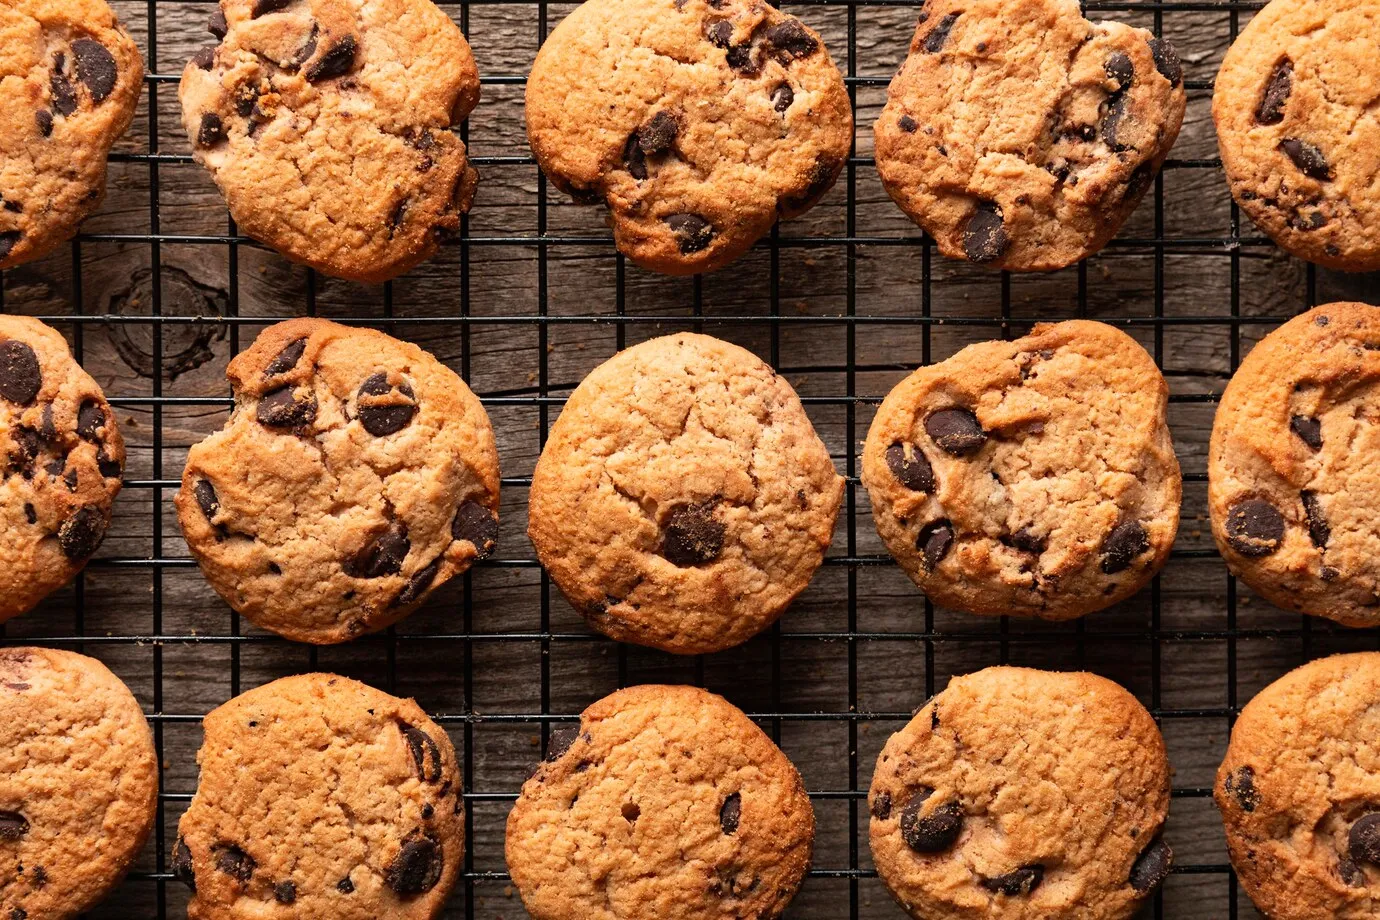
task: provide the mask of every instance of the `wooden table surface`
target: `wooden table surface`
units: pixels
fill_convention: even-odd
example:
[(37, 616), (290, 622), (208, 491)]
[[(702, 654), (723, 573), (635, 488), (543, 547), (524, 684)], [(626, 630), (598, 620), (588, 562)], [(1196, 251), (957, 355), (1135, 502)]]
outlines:
[[(1186, 123), (1156, 197), (1149, 197), (1106, 253), (1058, 274), (1008, 277), (941, 259), (885, 195), (871, 161), (871, 127), (909, 41), (917, 6), (834, 2), (794, 4), (855, 82), (858, 158), (819, 207), (722, 272), (696, 280), (655, 277), (617, 259), (599, 209), (574, 207), (540, 179), (524, 140), (521, 84), (540, 39), (571, 7), (495, 0), (444, 6), (466, 29), (487, 85), (467, 131), (482, 178), (466, 241), (386, 288), (319, 278), (250, 243), (226, 244), (230, 222), (208, 174), (191, 162), (175, 96), (182, 63), (205, 43), (206, 0), (114, 3), (150, 60), (152, 77), (134, 126), (117, 148), (107, 201), (72, 248), (2, 276), (3, 310), (49, 316), (126, 317), (61, 324), (115, 405), (131, 456), (110, 535), (82, 581), (4, 628), (5, 641), (59, 641), (100, 657), (127, 681), (156, 723), (164, 761), (162, 849), (150, 842), (134, 876), (92, 917), (146, 918), (183, 915), (184, 889), (153, 878), (196, 780), (199, 716), (236, 693), (279, 676), (316, 668), (351, 675), (408, 696), (444, 718), (468, 771), (473, 882), (458, 887), (446, 917), (514, 920), (527, 916), (503, 875), (502, 834), (509, 802), (541, 748), (540, 712), (569, 717), (623, 682), (697, 682), (719, 691), (762, 720), (803, 772), (818, 815), (815, 869), (788, 918), (902, 918), (870, 867), (865, 796), (876, 752), (909, 712), (952, 675), (1001, 662), (1094, 670), (1126, 685), (1161, 717), (1177, 787), (1168, 832), (1180, 868), (1163, 889), (1162, 917), (1257, 917), (1232, 889), (1220, 825), (1208, 794), (1235, 709), (1288, 668), (1330, 651), (1380, 647), (1375, 633), (1339, 630), (1275, 610), (1232, 582), (1212, 547), (1205, 509), (1205, 451), (1216, 399), (1241, 355), (1280, 320), (1315, 302), (1380, 298), (1378, 278), (1327, 273), (1281, 256), (1247, 220), (1236, 229), (1210, 120), (1211, 82), (1232, 34), (1254, 7), (1213, 2), (1097, 3), (1091, 16), (1162, 28), (1182, 55), (1189, 88)], [(1185, 477), (1183, 520), (1174, 557), (1152, 590), (1076, 624), (1009, 623), (932, 609), (887, 557), (872, 527), (865, 491), (852, 480), (827, 564), (775, 631), (731, 652), (684, 660), (595, 638), (543, 578), (525, 536), (526, 483), (564, 394), (621, 345), (692, 327), (732, 340), (773, 361), (797, 388), (841, 472), (852, 474), (877, 400), (913, 367), (981, 339), (1023, 332), (1033, 320), (1076, 316), (1121, 321), (1160, 360), (1173, 393), (1170, 420)], [(307, 313), (365, 320), (420, 344), (462, 373), (485, 400), (496, 430), (505, 479), (498, 557), (445, 589), (391, 633), (321, 650), (267, 636), (239, 623), (190, 563), (170, 504), (188, 447), (221, 425), (229, 406), (225, 362), (269, 321)], [(158, 311), (168, 323), (130, 322)]]

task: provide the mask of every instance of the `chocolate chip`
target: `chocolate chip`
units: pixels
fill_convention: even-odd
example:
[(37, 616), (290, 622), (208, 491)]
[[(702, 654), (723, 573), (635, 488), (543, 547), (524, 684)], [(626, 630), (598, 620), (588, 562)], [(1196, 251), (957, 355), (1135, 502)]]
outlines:
[(176, 841), (172, 856), (171, 870), (173, 875), (195, 893), (196, 887), (192, 854), (183, 837), (179, 835)]
[(258, 864), (252, 857), (240, 848), (232, 844), (218, 844), (212, 847), (215, 869), (241, 882), (247, 882), (252, 876)]
[(27, 523), (34, 524), (37, 522), (37, 516), (35, 507), (30, 503), (24, 503), (24, 511)]
[(1119, 129), (1126, 113), (1126, 96), (1119, 91), (1110, 98), (1104, 115), (1099, 126), (1100, 135), (1109, 148), (1116, 151), (1124, 150), (1127, 146), (1120, 142), (1118, 135)]
[(764, 40), (775, 52), (774, 56), (783, 63), (807, 57), (815, 53), (819, 47), (819, 42), (798, 20), (792, 18), (764, 30)]
[(738, 829), (741, 818), (741, 795), (738, 791), (728, 795), (721, 806), (719, 814), (719, 822), (724, 835), (734, 835)]
[(716, 498), (698, 503), (678, 506), (671, 511), (664, 527), (662, 554), (666, 559), (675, 565), (683, 567), (710, 562), (719, 557), (723, 547), (726, 525), (712, 516), (720, 500)]
[(645, 180), (648, 176), (646, 157), (642, 149), (637, 131), (633, 131), (624, 146), (623, 161), (625, 169), (638, 181)]
[(353, 36), (347, 35), (328, 49), (306, 73), (306, 78), (312, 83), (341, 76), (347, 73), (353, 68), (357, 51), (357, 42)]
[(28, 914), (26, 910), (22, 908), (17, 907), (11, 909), (7, 920), (28, 920)]
[(1243, 812), (1252, 813), (1260, 802), (1260, 796), (1254, 782), (1255, 773), (1251, 766), (1243, 766), (1232, 772), (1228, 773), (1224, 781), (1224, 790), (1233, 795)]
[(256, 412), (256, 418), (259, 423), (269, 427), (295, 427), (309, 424), (315, 420), (317, 411), (317, 403), (315, 395), (309, 391), (300, 399), (296, 397), (294, 385), (288, 385), (269, 392), (260, 397)]
[(726, 20), (718, 20), (711, 23), (706, 30), (706, 38), (713, 45), (720, 48), (727, 49), (731, 46), (731, 42), (734, 30), (732, 23)]
[(917, 537), (916, 546), (921, 550), (926, 571), (933, 571), (938, 564), (948, 553), (954, 540), (954, 533), (951, 523), (946, 519), (941, 519), (928, 524), (922, 528)]
[(1330, 537), (1330, 527), (1328, 523), (1320, 501), (1315, 493), (1307, 490), (1301, 492), (1301, 498), (1307, 522), (1310, 539), (1314, 546), (1321, 549), (1325, 548)]
[(50, 137), (52, 133), (54, 121), (52, 113), (44, 108), (35, 113), (36, 124), (41, 135), (45, 138)]
[(416, 602), (430, 587), (440, 566), (441, 557), (438, 557), (412, 575), (404, 586), (394, 602), (394, 606), (405, 606)]
[(16, 339), (10, 339), (0, 343), (0, 397), (21, 405), (27, 405), (35, 399), (41, 387), (42, 378), (38, 359), (31, 346)]
[(267, 379), (286, 372), (295, 367), (302, 356), (308, 341), (307, 336), (294, 340), (284, 347), (267, 366), (263, 373), (263, 377)]
[(1235, 551), (1246, 557), (1262, 557), (1277, 551), (1284, 535), (1284, 520), (1280, 512), (1270, 503), (1262, 499), (1246, 499), (1233, 506), (1228, 513), (1225, 525), (1226, 540)]
[(408, 198), (402, 198), (392, 208), (387, 219), (388, 223), (388, 238), (392, 239), (397, 229), (403, 224), (410, 202)]
[(989, 201), (979, 201), (965, 227), (962, 240), (965, 254), (969, 260), (978, 263), (990, 262), (1000, 258), (1008, 248), (1009, 239), (1004, 227), (1002, 210), (996, 203)]
[(228, 24), (223, 10), (218, 6), (216, 10), (211, 14), (207, 24), (207, 30), (219, 40), (223, 40), (228, 32)]
[(313, 21), (312, 27), (307, 39), (294, 55), (291, 63), (291, 69), (298, 69), (308, 61), (316, 51), (319, 35), (319, 25)]
[(1349, 854), (1355, 863), (1367, 863), (1380, 866), (1380, 813), (1372, 813), (1364, 816), (1353, 824), (1349, 833)]
[(71, 47), (75, 58), (77, 77), (87, 88), (94, 103), (100, 104), (108, 97), (115, 87), (118, 76), (114, 57), (101, 43), (83, 37), (73, 42)]
[[(410, 423), (417, 410), (414, 402), (387, 404), (368, 403), (359, 405), (358, 414), (360, 422), (368, 433), (376, 437), (384, 437), (400, 431)], [(367, 378), (359, 388), (356, 398), (388, 396), (395, 391), (407, 400), (415, 400), (415, 395), (411, 387), (404, 381), (395, 386), (389, 382), (387, 373), (380, 371)]]
[(495, 546), (499, 531), (497, 518), (493, 511), (473, 500), (466, 500), (458, 507), (451, 529), (453, 539), (471, 542), (475, 546), (478, 558), (483, 558), (489, 555)]
[(251, 10), (251, 17), (256, 18), (274, 12), (280, 11), (289, 6), (292, 0), (254, 0)]
[(1261, 125), (1272, 125), (1283, 122), (1285, 109), (1292, 91), (1293, 61), (1286, 57), (1276, 64), (1255, 112), (1255, 120)]
[(17, 840), (24, 836), (29, 830), (29, 822), (22, 814), (12, 811), (0, 811), (0, 840)]
[(1000, 893), (1011, 897), (1029, 895), (1043, 881), (1044, 867), (1039, 864), (1031, 864), (1014, 870), (998, 877), (981, 880), (982, 886), (995, 894)]
[(1125, 570), (1134, 559), (1150, 549), (1149, 537), (1143, 526), (1137, 521), (1126, 521), (1115, 526), (1104, 540), (1101, 549), (1102, 557), (1101, 568), (1104, 574), (1113, 574)]
[(760, 71), (760, 65), (752, 43), (741, 43), (730, 48), (727, 53), (726, 60), (730, 67), (744, 76), (756, 76)]
[(354, 892), (355, 888), (353, 883), (348, 876), (338, 881), (335, 887), (337, 891), (343, 894), (350, 894)]
[(83, 507), (78, 510), (60, 526), (57, 535), (60, 548), (68, 558), (75, 561), (85, 559), (94, 553), (101, 543), (106, 531), (107, 523), (103, 515), (94, 507)]
[(1367, 883), (1364, 871), (1348, 856), (1343, 855), (1338, 858), (1338, 874), (1346, 884), (1352, 887), (1365, 887)]
[(890, 793), (886, 791), (882, 791), (875, 796), (870, 807), (870, 812), (873, 817), (879, 820), (886, 820), (890, 818), (892, 807), (892, 801)]
[(792, 89), (788, 82), (782, 82), (775, 87), (770, 94), (770, 98), (774, 111), (781, 113), (785, 113), (791, 106), (794, 100), (794, 94)]
[(206, 47), (199, 50), (192, 59), (192, 63), (200, 69), (206, 71), (210, 71), (214, 65), (216, 48), (212, 47)]
[(639, 128), (636, 134), (640, 148), (645, 155), (660, 155), (670, 151), (678, 134), (679, 126), (674, 116), (667, 112), (662, 111), (655, 114), (649, 122)]
[(1286, 138), (1280, 141), (1278, 147), (1304, 175), (1319, 181), (1330, 181), (1334, 176), (1321, 150), (1310, 142), (1297, 138)]
[(549, 737), (547, 753), (545, 762), (554, 762), (568, 752), (579, 736), (581, 729), (577, 726), (566, 726), (552, 730)]
[(1169, 874), (1173, 856), (1172, 849), (1161, 837), (1157, 837), (1140, 853), (1131, 868), (1128, 881), (1132, 888), (1140, 894), (1147, 894), (1162, 884)]
[(12, 251), (14, 247), (22, 237), (22, 232), (18, 231), (7, 231), (0, 234), (0, 260), (7, 258)]
[(398, 725), (407, 744), (419, 777), (424, 782), (434, 783), (440, 780), (442, 772), (442, 758), (439, 746), (427, 733), (405, 722), (399, 721)]
[(960, 12), (952, 12), (945, 15), (941, 21), (926, 36), (923, 43), (923, 50), (928, 53), (937, 53), (944, 47), (957, 20), (961, 14)]
[(924, 424), (926, 431), (939, 447), (947, 453), (959, 457), (971, 455), (981, 448), (988, 437), (972, 411), (965, 408), (948, 408), (936, 411), (927, 417)]
[(691, 254), (702, 251), (709, 246), (715, 234), (712, 224), (701, 216), (689, 213), (682, 213), (665, 217), (665, 222), (677, 240), (679, 251), (683, 254)]
[(274, 888), (274, 896), (276, 901), (282, 904), (287, 905), (293, 904), (296, 900), (297, 892), (295, 883), (291, 881), (285, 881), (277, 884)]
[(964, 821), (963, 811), (957, 802), (947, 802), (940, 805), (928, 815), (922, 815), (923, 806), (931, 794), (927, 792), (911, 799), (902, 811), (900, 825), (903, 840), (914, 851), (920, 853), (942, 852), (952, 846), (960, 835)]
[(1170, 82), (1172, 86), (1177, 87), (1182, 81), (1183, 73), (1181, 61), (1174, 46), (1167, 40), (1157, 37), (1151, 38), (1148, 42), (1157, 71)]
[(1122, 92), (1132, 85), (1134, 78), (1134, 67), (1130, 57), (1124, 52), (1116, 51), (1104, 62), (1104, 70), (1108, 78), (1116, 82), (1118, 92)]
[(440, 879), (444, 863), (442, 844), (431, 836), (415, 832), (404, 841), (398, 854), (387, 868), (385, 878), (386, 885), (397, 894), (404, 897), (419, 895), (432, 889)]
[(92, 441), (100, 441), (100, 430), (106, 425), (106, 416), (99, 403), (92, 400), (87, 400), (82, 403), (79, 409), (77, 433), (81, 438)]
[(54, 69), (50, 78), (50, 91), (53, 110), (64, 116), (70, 116), (76, 111), (78, 103), (76, 95), (71, 83), (63, 72), (65, 65), (65, 55), (59, 52), (54, 55)]
[(898, 121), (898, 125), (901, 130), (907, 133), (915, 133), (918, 129), (918, 124), (914, 118), (909, 115), (902, 115)]
[(202, 114), (196, 139), (196, 143), (202, 147), (212, 147), (226, 139), (226, 134), (222, 120), (217, 114), (208, 112)]
[(1297, 415), (1293, 415), (1290, 420), (1289, 427), (1308, 447), (1315, 451), (1320, 449), (1322, 445), (1321, 425), (1320, 419)]
[(900, 484), (911, 491), (930, 493), (936, 489), (936, 480), (931, 465), (919, 448), (911, 444), (896, 443), (887, 448), (885, 458), (889, 469)]
[(347, 575), (357, 578), (374, 578), (398, 574), (410, 549), (407, 527), (396, 521), (389, 524), (388, 528), (374, 537), (342, 565)]

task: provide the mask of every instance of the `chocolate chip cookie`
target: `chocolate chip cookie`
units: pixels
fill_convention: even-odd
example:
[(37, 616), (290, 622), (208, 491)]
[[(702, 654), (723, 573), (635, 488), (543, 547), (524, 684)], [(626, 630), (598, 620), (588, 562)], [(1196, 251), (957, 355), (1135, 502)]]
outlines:
[(554, 29), (535, 60), (526, 91), (527, 135), (540, 167), (556, 186), (582, 202), (606, 204), (618, 249), (642, 267), (677, 275), (718, 270), (744, 252), (778, 220), (806, 212), (826, 193), (845, 164), (852, 141), (852, 108), (840, 74), (816, 32), (762, 0), (587, 0)]
[(350, 328), (323, 320), (296, 319), (269, 327), (227, 367), (237, 404), (224, 428), (191, 448), (176, 503), (183, 534), (209, 582), (230, 605), (259, 626), (295, 640), (321, 644), (341, 642), (397, 622), (421, 604), (429, 593), (493, 550), (498, 532), (498, 460), (490, 421), (476, 397), (456, 374), (418, 347), (369, 329)]
[(1017, 272), (1063, 268), (1100, 250), (1117, 232), (1151, 185), (1179, 132), (1186, 104), (1181, 64), (1171, 44), (1147, 31), (1112, 22), (1091, 23), (1082, 17), (1076, 0), (976, 0), (933, 0), (923, 6), (908, 57), (890, 85), (887, 103), (875, 127), (877, 167), (885, 188), (901, 208), (934, 238), (942, 254)]
[(158, 764), (151, 732), (139, 705), (127, 687), (99, 661), (75, 653), (47, 648), (0, 648), (0, 736), (0, 915), (8, 920), (69, 920), (95, 906), (114, 889), (136, 858), (153, 827), (157, 810)]
[(525, 785), (507, 821), (506, 860), (513, 881), (532, 920), (647, 920), (719, 920), (779, 917), (800, 887), (812, 859), (814, 813), (797, 770), (764, 732), (724, 698), (694, 687), (645, 685), (621, 690), (595, 703), (581, 715), (579, 726), (553, 733), (548, 756)]
[(1273, 0), (1251, 20), (1227, 53), (1215, 83), (1213, 109), (1222, 159), (1233, 196), (1253, 222), (1289, 254), (1347, 272), (1380, 270), (1380, 192), (1373, 178), (1380, 172), (1380, 119), (1374, 102), (1380, 95), (1380, 70), (1376, 66), (1376, 35), (1380, 33), (1380, 4), (1374, 0)]
[(573, 393), (552, 429), (536, 468), (530, 493), (529, 534), (543, 565), (571, 603), (598, 630), (616, 639), (683, 654), (717, 651), (741, 643), (769, 626), (808, 584), (829, 545), (844, 485), (791, 386), (747, 350), (704, 335), (679, 334), (650, 340), (620, 353), (594, 370)]
[(185, 67), (180, 88), (184, 124), (196, 159), (210, 170), (240, 230), (295, 260), (341, 278), (373, 282), (389, 280), (430, 257), (442, 241), (455, 232), (474, 195), (477, 174), (468, 164), (465, 145), (450, 131), (472, 111), (479, 94), (478, 75), (468, 44), (457, 26), (429, 0), (222, 0), (208, 27), (220, 43), (202, 50)]
[(125, 449), (114, 414), (97, 383), (74, 360), (62, 335), (38, 320), (22, 316), (0, 315), (0, 458), (0, 559), (0, 622), (27, 611), (79, 573), (104, 539), (110, 521), (112, 504), (121, 487)]
[(194, 891), (187, 908), (190, 920), (228, 920), (264, 916), (338, 920), (425, 920), (439, 916), (460, 869), (465, 844), (460, 771), (448, 736), (414, 701), (395, 697), (348, 678), (327, 674), (307, 674), (280, 679), (236, 697), (205, 716), (198, 789), (180, 823), (171, 858), (172, 873)]
[(98, 206), (105, 192), (107, 153), (131, 122), (142, 87), (143, 67), (137, 47), (103, 0), (11, 0), (0, 6), (0, 179), (0, 270), (43, 257), (76, 233), (79, 223)]
[(959, 678), (920, 708), (910, 723), (888, 740), (879, 757), (869, 795), (871, 852), (883, 882), (912, 917), (928, 920), (970, 918), (1121, 920), (1131, 917), (1169, 874), (1173, 851), (1161, 835), (1170, 803), (1170, 774), (1163, 740), (1152, 717), (1129, 692), (1109, 680), (1087, 673), (1060, 673), (996, 666)]
[(1182, 481), (1166, 422), (1168, 386), (1150, 356), (1128, 335), (1091, 320), (1038, 325), (1024, 339), (972, 344), (944, 362), (919, 369), (889, 392), (872, 423), (863, 451), (862, 480), (870, 493), (876, 529), (903, 569), (937, 605), (983, 614), (1007, 614), (1057, 620), (1074, 618), (1121, 601), (1142, 588), (1165, 563), (1177, 533)]
[(1373, 408), (1380, 391), (1380, 308), (1354, 303), (1335, 303), (1314, 309), (1294, 318), (1264, 338), (1246, 357), (1223, 393), (1213, 427), (1208, 464), (1208, 495), (1214, 538), (1231, 571), (1276, 606), (1329, 618), (1350, 626), (1380, 625), (1380, 518), (1376, 515), (1377, 461), (1380, 456), (1380, 419)]
[(1380, 881), (1380, 654), (1368, 652), (1320, 659), (1293, 670), (1263, 690), (1245, 706), (1233, 728), (1227, 754), (1217, 774), (1214, 797), (1222, 814), (1231, 861), (1245, 890), (1262, 912), (1275, 920), (1353, 920), (1375, 917)]

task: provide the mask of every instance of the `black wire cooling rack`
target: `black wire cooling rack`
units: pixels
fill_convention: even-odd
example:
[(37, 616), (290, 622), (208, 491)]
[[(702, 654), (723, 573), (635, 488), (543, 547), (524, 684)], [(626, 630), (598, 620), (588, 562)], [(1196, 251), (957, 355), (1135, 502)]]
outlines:
[[(899, 918), (868, 858), (866, 794), (877, 749), (952, 674), (1000, 662), (1096, 670), (1132, 688), (1161, 723), (1177, 773), (1168, 836), (1178, 855), (1173, 875), (1149, 908), (1155, 917), (1254, 917), (1232, 876), (1210, 798), (1213, 772), (1238, 709), (1262, 685), (1309, 657), (1378, 643), (1376, 632), (1347, 631), (1270, 609), (1237, 587), (1213, 550), (1205, 515), (1205, 449), (1216, 397), (1252, 341), (1295, 312), (1326, 300), (1377, 298), (1376, 278), (1337, 277), (1283, 258), (1229, 203), (1208, 116), (1212, 79), (1223, 52), (1259, 3), (1177, 0), (1086, 3), (1090, 18), (1118, 18), (1170, 37), (1184, 56), (1190, 102), (1184, 133), (1151, 194), (1107, 252), (1053, 276), (1010, 276), (946, 262), (879, 190), (869, 132), (923, 0), (799, 0), (791, 9), (820, 31), (845, 76), (859, 122), (855, 149), (837, 186), (813, 213), (782, 227), (725, 273), (694, 279), (656, 279), (623, 262), (594, 211), (571, 207), (542, 180), (521, 138), (521, 91), (530, 57), (569, 5), (492, 0), (444, 4), (474, 44), (487, 96), (463, 131), (481, 175), (481, 195), (457, 242), (408, 277), (380, 288), (341, 284), (289, 265), (237, 233), (182, 137), (175, 94), (182, 63), (200, 46), (211, 0), (115, 2), (146, 55), (146, 104), (113, 158), (110, 198), (66, 252), (0, 276), (0, 309), (37, 315), (69, 333), (75, 353), (103, 384), (123, 423), (131, 457), (110, 537), (84, 576), (37, 611), (5, 624), (2, 641), (69, 646), (103, 658), (131, 685), (149, 714), (163, 767), (158, 828), (136, 871), (95, 917), (181, 917), (186, 895), (167, 871), (176, 822), (193, 790), (200, 718), (210, 707), (269, 678), (314, 668), (339, 671), (417, 698), (451, 734), (464, 764), (467, 823), (464, 875), (446, 916), (513, 920), (525, 916), (503, 870), (502, 827), (527, 765), (544, 754), (550, 730), (617, 685), (689, 681), (723, 692), (761, 723), (802, 769), (820, 821), (814, 870), (788, 917)], [(171, 507), (186, 447), (217, 426), (230, 404), (222, 364), (266, 324), (299, 313), (373, 325), (428, 346), (470, 381), (494, 418), (505, 473), (500, 551), (397, 627), (340, 647), (315, 650), (247, 629), (205, 586), (180, 539)], [(941, 359), (972, 340), (1022, 334), (1033, 320), (1092, 316), (1128, 329), (1162, 365), (1171, 384), (1171, 424), (1185, 472), (1184, 524), (1168, 569), (1136, 599), (1073, 624), (988, 620), (935, 609), (911, 587), (877, 542), (857, 474), (861, 440), (880, 397), (914, 365)], [(849, 484), (833, 547), (815, 583), (779, 625), (741, 649), (689, 661), (616, 644), (590, 633), (546, 581), (524, 537), (525, 497), (535, 456), (567, 393), (590, 368), (627, 343), (690, 327), (749, 345), (795, 383)]]

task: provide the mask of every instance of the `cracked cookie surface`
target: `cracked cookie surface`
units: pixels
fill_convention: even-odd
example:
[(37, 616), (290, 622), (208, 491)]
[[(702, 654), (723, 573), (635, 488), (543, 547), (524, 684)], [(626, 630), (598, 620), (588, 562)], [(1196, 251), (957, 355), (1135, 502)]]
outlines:
[(1170, 800), (1170, 774), (1163, 738), (1148, 711), (1122, 687), (1097, 675), (995, 667), (957, 678), (919, 709), (910, 723), (890, 738), (880, 754), (869, 793), (871, 850), (880, 878), (910, 915), (918, 920), (955, 920), (961, 918), (1123, 920), (1132, 916), (1168, 875), (1173, 853), (1161, 836)]
[(154, 741), (141, 708), (127, 687), (98, 660), (71, 652), (39, 648), (11, 647), (0, 649), (0, 835), (0, 915), (9, 920), (69, 920), (95, 906), (111, 892), (135, 860), (154, 825), (157, 811), (158, 771)]
[(1231, 571), (1275, 605), (1357, 626), (1380, 625), (1380, 529), (1373, 499), (1380, 487), (1380, 419), (1374, 407), (1380, 391), (1380, 308), (1352, 302), (1320, 306), (1288, 321), (1257, 344), (1241, 364), (1222, 395), (1214, 422), (1208, 461), (1208, 497), (1214, 538)]
[(920, 368), (889, 392), (874, 419), (863, 449), (862, 480), (870, 494), (877, 531), (908, 576), (938, 605), (983, 614), (1069, 619), (1115, 604), (1140, 590), (1166, 562), (1177, 531), (1182, 479), (1166, 422), (1168, 387), (1150, 356), (1130, 336), (1100, 322), (1071, 321), (1038, 325), (1023, 339), (977, 343), (936, 365)]
[(679, 334), (648, 341), (623, 351), (595, 369), (575, 390), (553, 427), (534, 474), (529, 507), (529, 534), (543, 565), (571, 603), (597, 629), (613, 638), (683, 654), (710, 652), (737, 645), (768, 627), (808, 584), (829, 546), (844, 484), (791, 386), (751, 352), (705, 335)]
[(27, 611), (78, 574), (102, 542), (111, 519), (111, 506), (121, 487), (125, 450), (114, 413), (97, 384), (73, 358), (62, 335), (38, 320), (22, 316), (0, 315), (0, 476), (0, 558), (0, 622)]
[(107, 157), (111, 147), (130, 125), (142, 87), (143, 67), (138, 50), (109, 7), (100, 0), (11, 0), (0, 6), (0, 168), (0, 270), (43, 257), (75, 233), (80, 222), (98, 206), (105, 192)]
[(583, 711), (579, 726), (554, 733), (547, 758), (524, 786), (507, 822), (506, 859), (513, 882), (533, 920), (645, 920), (726, 920), (779, 917), (800, 887), (812, 859), (814, 813), (797, 770), (766, 734), (734, 706), (715, 694), (689, 686), (644, 685), (618, 691)]
[(295, 640), (322, 644), (341, 642), (397, 622), (421, 604), (429, 593), (491, 551), (497, 539), (498, 459), (492, 430), (481, 404), (462, 380), (424, 350), (378, 332), (314, 319), (296, 319), (269, 327), (227, 369), (237, 402), (224, 428), (191, 448), (176, 503), (184, 536), (210, 584), (231, 606), (259, 626)]
[(411, 699), (400, 699), (348, 678), (318, 673), (283, 678), (240, 695), (205, 716), (198, 788), (180, 823), (170, 862), (172, 873), (194, 891), (187, 908), (190, 920), (242, 920), (265, 917), (292, 917), (301, 920), (429, 920), (440, 915), (461, 868), (465, 840), (460, 770), (448, 735)]
[(1215, 83), (1213, 109), (1223, 164), (1234, 199), (1259, 228), (1290, 254), (1328, 267), (1350, 271), (1380, 270), (1380, 189), (1374, 179), (1380, 171), (1380, 68), (1376, 68), (1376, 35), (1380, 33), (1380, 3), (1375, 0), (1273, 0), (1251, 20), (1226, 54)]
[(391, 279), (433, 255), (440, 243), (459, 229), (461, 215), (468, 211), (477, 181), (462, 142), (450, 131), (472, 111), (479, 94), (478, 75), (468, 44), (457, 26), (429, 0), (222, 0), (208, 27), (221, 43), (198, 53), (185, 67), (179, 92), (185, 125), (196, 159), (210, 170), (240, 230), (296, 261), (343, 278), (373, 282)]
[(1380, 740), (1380, 653), (1366, 652), (1320, 659), (1293, 670), (1261, 691), (1244, 707), (1232, 731), (1229, 747), (1216, 777), (1214, 797), (1222, 816), (1232, 863), (1246, 892), (1263, 913), (1276, 920), (1357, 920), (1374, 917), (1380, 901)]
[(779, 219), (804, 214), (831, 187), (845, 163), (852, 143), (852, 112), (842, 78), (816, 32), (761, 0), (587, 0), (555, 28), (538, 54), (525, 90), (528, 137), (540, 166), (555, 185), (582, 201), (606, 203), (618, 249), (641, 266), (671, 275), (718, 270), (745, 251)]
[(1149, 32), (1113, 22), (1092, 23), (1084, 19), (1075, 0), (978, 1), (936, 0), (925, 4), (906, 60), (889, 86), (887, 103), (875, 127), (877, 167), (885, 188), (901, 208), (933, 237), (944, 255), (1015, 271), (1060, 269), (1099, 251), (1115, 234), (1149, 188), (1178, 134), (1186, 105), (1181, 64), (1172, 46)]

